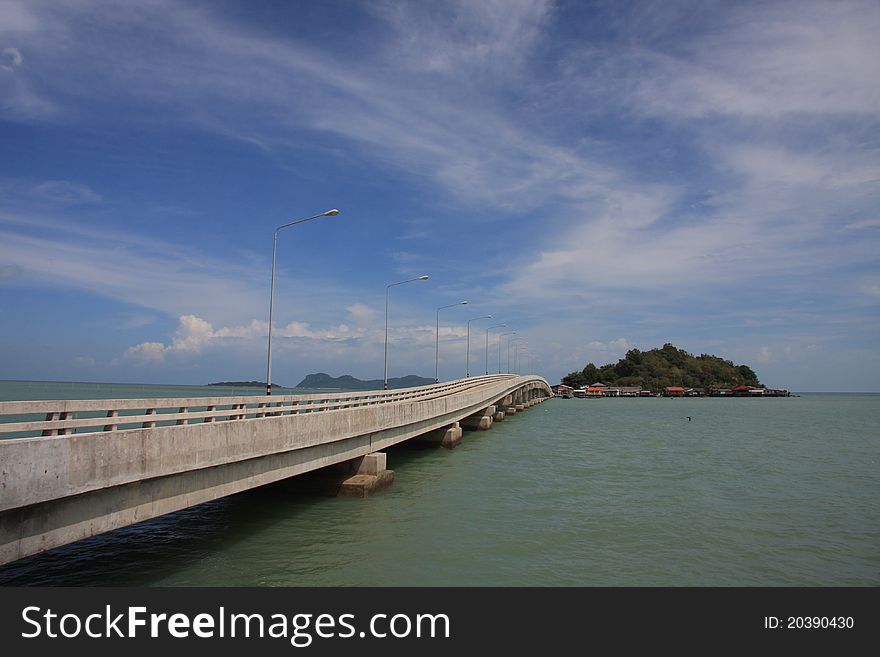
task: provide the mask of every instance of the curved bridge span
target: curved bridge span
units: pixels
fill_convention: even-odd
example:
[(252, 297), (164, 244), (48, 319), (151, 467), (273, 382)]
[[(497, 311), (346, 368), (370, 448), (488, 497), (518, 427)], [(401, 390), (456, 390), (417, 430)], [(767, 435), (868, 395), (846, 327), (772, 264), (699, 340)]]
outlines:
[(333, 472), (342, 493), (362, 495), (392, 479), (381, 450), (410, 439), (452, 447), (461, 439), (462, 428), (487, 429), (507, 415), (520, 412), (552, 396), (548, 382), (539, 376), (491, 375), (408, 389), (346, 393), (336, 392), (305, 395), (195, 398), (0, 402), (0, 564), (88, 537), (283, 479), (323, 469)]

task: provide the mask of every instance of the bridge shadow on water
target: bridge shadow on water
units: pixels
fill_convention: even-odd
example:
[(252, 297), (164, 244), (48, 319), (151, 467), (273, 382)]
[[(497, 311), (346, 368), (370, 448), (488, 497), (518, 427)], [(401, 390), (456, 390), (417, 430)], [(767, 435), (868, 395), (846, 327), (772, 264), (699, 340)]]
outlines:
[[(0, 586), (146, 586), (164, 580), (202, 560), (229, 549), (267, 527), (313, 511), (320, 505), (330, 503), (326, 494), (316, 494), (307, 474), (270, 484), (102, 534), (0, 566)], [(436, 446), (409, 442), (386, 449), (391, 469), (405, 469), (407, 465), (446, 451)], [(353, 498), (349, 503), (365, 503)], [(215, 585), (222, 586), (226, 582), (218, 581)]]

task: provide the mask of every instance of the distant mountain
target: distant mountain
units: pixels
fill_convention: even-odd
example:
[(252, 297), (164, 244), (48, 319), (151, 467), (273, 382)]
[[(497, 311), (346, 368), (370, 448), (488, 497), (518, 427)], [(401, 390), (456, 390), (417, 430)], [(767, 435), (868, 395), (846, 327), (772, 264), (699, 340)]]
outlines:
[[(363, 390), (382, 390), (384, 382), (382, 379), (370, 380), (361, 380), (349, 375), (345, 375), (338, 377), (333, 377), (325, 373), (308, 374), (296, 387), (301, 388), (320, 389)], [(433, 379), (411, 375), (389, 379), (389, 388), (403, 388), (429, 385), (434, 383)]]
[[(212, 386), (239, 387), (259, 387), (266, 388), (266, 382), (256, 381), (229, 381), (227, 382), (217, 382), (206, 384)], [(273, 383), (273, 388), (284, 388), (285, 386)]]

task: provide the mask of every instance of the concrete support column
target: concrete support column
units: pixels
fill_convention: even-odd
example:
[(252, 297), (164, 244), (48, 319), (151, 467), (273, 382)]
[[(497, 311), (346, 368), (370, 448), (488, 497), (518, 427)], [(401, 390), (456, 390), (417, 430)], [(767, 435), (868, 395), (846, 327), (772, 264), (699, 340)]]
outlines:
[(456, 422), (448, 426), (443, 427), (421, 435), (414, 438), (414, 442), (421, 442), (434, 444), (450, 449), (458, 445), (462, 437), (463, 431), (459, 423)]
[(333, 465), (295, 478), (296, 483), (303, 492), (332, 496), (366, 497), (393, 484), (394, 472), (387, 469), (387, 455), (382, 452), (375, 452), (370, 454)]
[(496, 406), (493, 405), (479, 411), (461, 421), (461, 426), (466, 429), (471, 429), (488, 430), (492, 425), (494, 415), (496, 411)]
[(524, 388), (519, 388), (514, 395), (515, 407), (517, 412), (521, 412), (525, 409), (524, 398)]
[(376, 452), (352, 460), (347, 463), (350, 475), (344, 479), (341, 483), (338, 495), (342, 496), (365, 497), (383, 488), (390, 486), (393, 481), (394, 475), (393, 471), (387, 469), (387, 455), (382, 452)]

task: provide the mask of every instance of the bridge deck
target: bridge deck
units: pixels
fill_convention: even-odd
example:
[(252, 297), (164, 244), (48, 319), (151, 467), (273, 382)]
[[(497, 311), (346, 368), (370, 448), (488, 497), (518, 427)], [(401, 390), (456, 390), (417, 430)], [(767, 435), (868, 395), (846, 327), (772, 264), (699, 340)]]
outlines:
[(279, 396), (0, 402), (0, 455), (0, 564), (82, 538), (283, 479), (365, 456), (398, 443), (485, 414), (495, 405), (516, 406), (550, 396), (549, 384), (538, 376), (491, 375), (402, 390)]
[(333, 391), (299, 395), (194, 397), (184, 398), (12, 401), (0, 402), (0, 439), (62, 435), (188, 424), (196, 421), (207, 422), (239, 420), (333, 410), (404, 401), (434, 399), (470, 388), (501, 380), (508, 380), (516, 376), (503, 374), (477, 377), (421, 387), (384, 391), (342, 392)]

